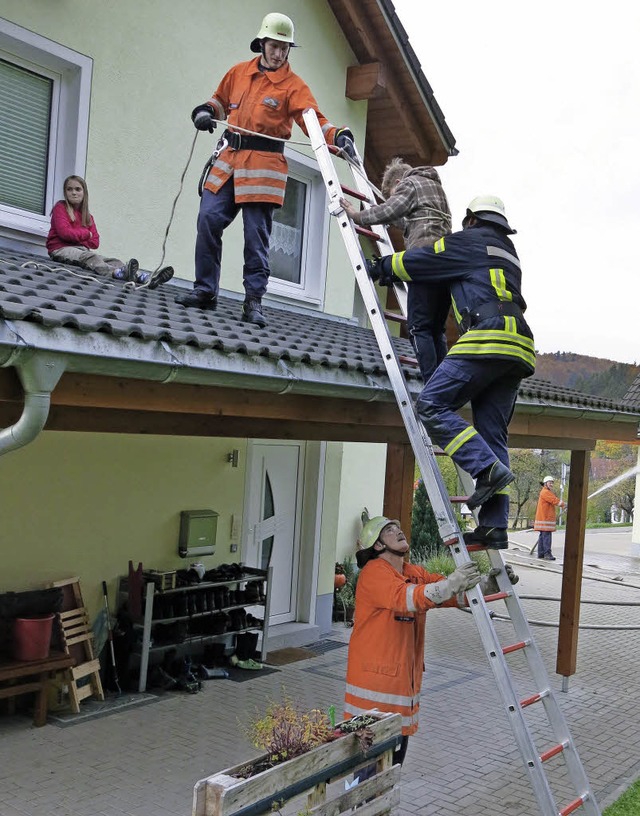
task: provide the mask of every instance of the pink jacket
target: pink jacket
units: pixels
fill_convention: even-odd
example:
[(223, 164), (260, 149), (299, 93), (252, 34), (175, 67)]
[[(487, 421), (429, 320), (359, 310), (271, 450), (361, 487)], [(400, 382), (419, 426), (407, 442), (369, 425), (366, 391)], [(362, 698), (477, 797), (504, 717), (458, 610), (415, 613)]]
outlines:
[(75, 221), (70, 220), (65, 203), (62, 199), (54, 205), (51, 215), (51, 224), (46, 243), (47, 252), (51, 253), (56, 250), (71, 246), (82, 246), (95, 251), (99, 246), (100, 237), (92, 215), (90, 228), (81, 225), (78, 214)]

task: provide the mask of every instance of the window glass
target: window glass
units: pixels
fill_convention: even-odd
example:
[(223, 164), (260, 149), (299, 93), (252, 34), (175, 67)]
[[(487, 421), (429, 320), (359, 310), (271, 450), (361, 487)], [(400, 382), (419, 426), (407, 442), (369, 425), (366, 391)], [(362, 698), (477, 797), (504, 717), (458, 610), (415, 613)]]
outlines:
[(275, 211), (271, 236), (269, 256), (271, 275), (281, 280), (297, 284), (302, 283), (302, 264), (303, 232), (305, 220), (307, 184), (290, 176), (287, 181), (284, 206)]
[(45, 206), (51, 108), (53, 81), (0, 58), (0, 203), (34, 213), (45, 214)]

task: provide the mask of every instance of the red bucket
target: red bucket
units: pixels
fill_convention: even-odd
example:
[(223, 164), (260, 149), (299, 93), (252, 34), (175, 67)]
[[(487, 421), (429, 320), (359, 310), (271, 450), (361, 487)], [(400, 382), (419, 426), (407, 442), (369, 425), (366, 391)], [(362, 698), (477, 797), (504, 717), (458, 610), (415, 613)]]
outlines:
[(49, 656), (54, 614), (31, 618), (16, 618), (14, 622), (14, 658), (19, 661), (32, 661), (45, 659)]

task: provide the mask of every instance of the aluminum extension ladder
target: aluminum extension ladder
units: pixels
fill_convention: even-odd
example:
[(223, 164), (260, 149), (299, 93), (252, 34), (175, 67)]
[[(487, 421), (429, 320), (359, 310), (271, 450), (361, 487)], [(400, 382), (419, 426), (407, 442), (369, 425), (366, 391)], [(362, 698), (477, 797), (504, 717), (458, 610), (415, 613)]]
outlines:
[[(500, 569), (496, 578), (500, 592), (483, 597), (479, 586), (467, 591), (467, 597), (509, 721), (542, 816), (567, 816), (576, 811), (589, 816), (601, 816), (601, 812), (584, 770), (517, 595), (506, 574), (500, 551), (488, 549), (487, 553), (492, 567)], [(442, 540), (449, 548), (457, 567), (469, 560), (468, 551), (482, 548), (466, 545), (454, 514), (449, 496), (436, 460), (432, 443), (423, 425), (417, 417), (374, 285), (367, 273), (365, 260), (358, 235), (372, 232), (356, 226), (347, 216), (339, 201), (345, 195), (354, 195), (354, 191), (341, 185), (328, 147), (314, 111), (309, 109), (303, 115), (314, 153), (326, 187), (329, 213), (336, 218), (359, 288), (372, 327), (432, 506)], [(545, 768), (546, 762), (561, 754), (576, 797), (562, 808), (557, 807)], [(524, 713), (525, 708), (539, 703), (543, 706), (556, 743), (539, 753)], [(506, 656), (523, 651), (536, 691), (523, 699), (517, 694)], [(517, 638), (512, 644), (502, 647), (487, 604), (503, 599)], [(375, 204), (374, 194), (358, 155), (359, 169), (351, 168), (356, 186), (355, 197), (369, 205)], [(385, 229), (376, 225), (374, 238), (385, 255), (394, 252)]]

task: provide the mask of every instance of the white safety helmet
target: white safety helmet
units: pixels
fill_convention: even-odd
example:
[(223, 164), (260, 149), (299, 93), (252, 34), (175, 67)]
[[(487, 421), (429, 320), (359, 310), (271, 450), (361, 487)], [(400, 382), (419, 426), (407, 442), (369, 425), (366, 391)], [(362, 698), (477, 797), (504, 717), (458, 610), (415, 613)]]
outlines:
[(262, 49), (261, 42), (265, 39), (271, 39), (283, 42), (289, 43), (291, 47), (295, 47), (294, 34), (294, 25), (291, 19), (285, 15), (277, 12), (273, 12), (266, 15), (256, 36), (250, 45), (250, 50), (255, 53), (261, 53)]
[(468, 216), (473, 216), (482, 221), (487, 221), (495, 224), (501, 227), (509, 234), (515, 234), (516, 230), (510, 227), (506, 217), (504, 202), (499, 197), (492, 195), (481, 195), (474, 198), (467, 207), (465, 219), (463, 221), (463, 227)]
[(365, 523), (357, 542), (358, 548), (356, 555), (357, 563), (360, 569), (371, 559), (377, 557), (378, 551), (374, 550), (374, 546), (384, 528), (390, 524), (400, 525), (400, 521), (382, 516), (378, 516), (372, 518)]
[(555, 482), (555, 478), (553, 476), (549, 475), (545, 476), (542, 482), (542, 484), (546, 484), (549, 482)]

